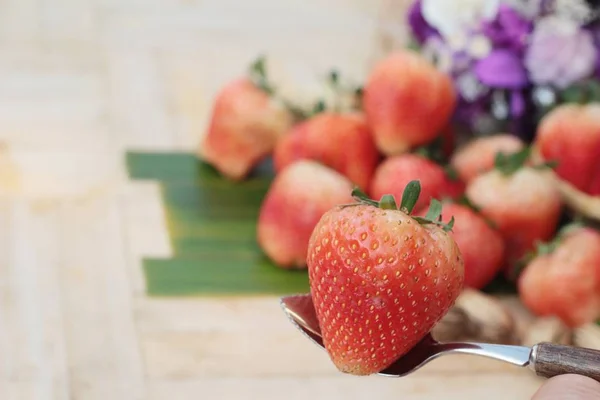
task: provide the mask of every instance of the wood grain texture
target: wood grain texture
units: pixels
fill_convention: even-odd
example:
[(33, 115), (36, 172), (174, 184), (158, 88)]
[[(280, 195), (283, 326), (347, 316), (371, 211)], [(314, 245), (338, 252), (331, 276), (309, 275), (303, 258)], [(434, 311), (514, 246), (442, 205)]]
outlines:
[(537, 375), (548, 378), (559, 375), (570, 374), (584, 375), (600, 382), (600, 351), (591, 349), (560, 345), (551, 343), (541, 343), (536, 346), (534, 353), (534, 359), (533, 366)]

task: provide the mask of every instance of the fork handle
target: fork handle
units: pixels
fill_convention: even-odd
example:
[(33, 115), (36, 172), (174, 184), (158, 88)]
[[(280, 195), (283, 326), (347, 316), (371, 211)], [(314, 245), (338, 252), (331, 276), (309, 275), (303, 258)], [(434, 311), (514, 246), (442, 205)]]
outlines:
[(547, 343), (540, 343), (534, 346), (531, 356), (530, 364), (533, 368), (538, 376), (549, 378), (554, 376), (566, 374), (576, 374), (586, 376), (600, 382), (600, 351), (584, 348)]

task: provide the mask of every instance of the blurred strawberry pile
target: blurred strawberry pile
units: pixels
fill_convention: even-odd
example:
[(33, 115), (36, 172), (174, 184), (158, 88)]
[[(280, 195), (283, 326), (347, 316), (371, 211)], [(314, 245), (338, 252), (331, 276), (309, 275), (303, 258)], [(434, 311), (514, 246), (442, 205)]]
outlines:
[(498, 277), (513, 284), (525, 305), (538, 316), (556, 316), (569, 326), (579, 326), (600, 318), (600, 234), (583, 217), (598, 217), (600, 197), (600, 104), (562, 104), (549, 111), (540, 122), (531, 143), (505, 132), (484, 136), (468, 136), (453, 126), (458, 97), (452, 79), (417, 52), (401, 49), (379, 61), (372, 69), (362, 88), (343, 84), (338, 73), (332, 73), (329, 81), (339, 97), (331, 105), (319, 100), (308, 110), (282, 97), (267, 76), (264, 60), (260, 59), (252, 66), (250, 76), (238, 79), (223, 87), (215, 100), (209, 128), (201, 146), (200, 157), (229, 179), (242, 181), (262, 160), (272, 158), (276, 175), (261, 207), (257, 230), (258, 243), (268, 257), (281, 268), (305, 269), (309, 237), (322, 215), (333, 206), (352, 202), (351, 190), (357, 186), (375, 200), (388, 193), (399, 199), (408, 181), (419, 180), (422, 188), (417, 214), (426, 212), (431, 198), (443, 200), (443, 219), (447, 222), (454, 216), (453, 235), (465, 259), (466, 286), (482, 290)]

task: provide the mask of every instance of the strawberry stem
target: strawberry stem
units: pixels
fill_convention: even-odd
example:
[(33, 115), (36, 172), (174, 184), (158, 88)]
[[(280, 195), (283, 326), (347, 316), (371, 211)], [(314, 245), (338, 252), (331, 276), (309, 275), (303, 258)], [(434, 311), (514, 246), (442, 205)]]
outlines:
[[(532, 148), (528, 146), (517, 152), (509, 154), (503, 152), (499, 152), (496, 154), (494, 166), (505, 176), (510, 176), (516, 172), (525, 165), (531, 156)], [(531, 166), (532, 168), (537, 169), (555, 168), (559, 163), (555, 160), (552, 160)]]
[(249, 78), (257, 87), (271, 97), (280, 101), (283, 105), (292, 115), (296, 121), (300, 121), (310, 117), (309, 113), (289, 100), (284, 98), (277, 93), (277, 88), (269, 80), (266, 65), (266, 57), (263, 55), (259, 55), (251, 64), (249, 68)]
[(535, 248), (528, 252), (516, 262), (510, 277), (514, 281), (527, 266), (531, 262), (537, 257), (553, 253), (563, 240), (566, 235), (572, 231), (586, 226), (585, 224), (579, 221), (574, 221), (562, 227), (551, 240), (545, 242), (541, 241), (537, 241), (535, 244)]
[(423, 225), (429, 224), (433, 224), (440, 227), (446, 232), (451, 231), (454, 225), (455, 221), (453, 215), (450, 220), (447, 224), (442, 222), (442, 203), (436, 199), (432, 199), (427, 214), (423, 217), (412, 217), (418, 222)]
[(352, 191), (351, 195), (360, 203), (362, 203), (370, 205), (377, 207), (379, 207), (379, 202), (376, 201), (369, 198), (360, 188), (356, 187), (352, 190)]
[(507, 154), (503, 152), (498, 152), (495, 157), (494, 165), (503, 175), (508, 176), (512, 175), (525, 165), (531, 154), (531, 147), (526, 147), (521, 150), (515, 153)]
[(270, 96), (274, 95), (276, 91), (274, 86), (270, 83), (267, 76), (266, 65), (265, 66), (266, 59), (264, 55), (260, 55), (250, 66), (250, 77), (254, 84)]
[(379, 207), (383, 209), (398, 210), (398, 208), (393, 195), (383, 195), (379, 203)]
[(419, 198), (421, 190), (420, 181), (414, 180), (407, 184), (403, 192), (400, 206), (400, 210), (410, 215), (412, 212)]
[(441, 134), (432, 141), (432, 142), (426, 145), (417, 148), (414, 153), (422, 156), (438, 164), (443, 165), (447, 164), (448, 160), (444, 152), (444, 146), (447, 139)]

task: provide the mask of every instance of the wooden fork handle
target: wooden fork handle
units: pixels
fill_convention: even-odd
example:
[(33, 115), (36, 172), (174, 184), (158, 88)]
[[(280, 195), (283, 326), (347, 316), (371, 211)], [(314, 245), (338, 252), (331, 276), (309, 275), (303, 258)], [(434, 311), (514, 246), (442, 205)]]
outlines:
[(537, 375), (548, 378), (559, 375), (568, 374), (576, 374), (586, 376), (600, 382), (600, 351), (586, 348), (567, 346), (549, 343), (540, 343), (535, 346), (532, 353), (530, 363)]

